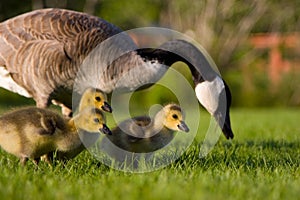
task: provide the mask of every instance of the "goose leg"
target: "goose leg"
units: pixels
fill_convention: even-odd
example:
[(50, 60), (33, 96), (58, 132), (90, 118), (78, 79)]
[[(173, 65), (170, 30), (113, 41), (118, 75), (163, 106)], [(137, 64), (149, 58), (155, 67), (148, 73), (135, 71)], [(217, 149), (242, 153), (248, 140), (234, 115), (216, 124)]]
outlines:
[(54, 155), (54, 152), (50, 152), (50, 153), (44, 155), (40, 157), (40, 161), (41, 160), (47, 163), (51, 166), (52, 164), (53, 159)]
[(62, 113), (66, 119), (67, 117), (68, 119), (72, 117), (73, 113), (72, 114), (72, 110), (67, 107), (63, 105), (61, 106), (62, 112)]
[(28, 157), (23, 156), (20, 158), (20, 162), (22, 166), (26, 166), (25, 165), (28, 160)]
[(34, 165), (37, 166), (38, 166), (40, 159), (41, 158), (34, 158), (33, 161)]
[(72, 117), (72, 113), (73, 114), (71, 109), (67, 107), (62, 103), (59, 102), (55, 100), (50, 101), (52, 102), (52, 104), (56, 105), (61, 107), (62, 113), (65, 118), (70, 119)]

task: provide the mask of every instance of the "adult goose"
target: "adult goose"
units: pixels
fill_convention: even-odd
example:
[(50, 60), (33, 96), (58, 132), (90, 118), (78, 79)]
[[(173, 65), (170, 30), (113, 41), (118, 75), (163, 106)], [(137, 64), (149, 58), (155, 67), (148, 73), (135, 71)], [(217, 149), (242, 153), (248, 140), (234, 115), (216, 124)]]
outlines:
[[(87, 74), (97, 75), (96, 81), (91, 77), (86, 77), (86, 87), (95, 87), (106, 93), (110, 93), (116, 89), (122, 89), (126, 91), (132, 91), (150, 82), (154, 82), (160, 79), (166, 71), (167, 67), (178, 61), (183, 61), (188, 65), (193, 77), (196, 95), (199, 101), (218, 122), (227, 139), (233, 138), (229, 114), (229, 109), (231, 102), (230, 90), (225, 82), (211, 67), (207, 59), (200, 50), (190, 43), (182, 40), (172, 40), (165, 43), (156, 49), (139, 49), (128, 35), (115, 26), (100, 18), (83, 13), (60, 9), (42, 9), (26, 13), (7, 20), (0, 24), (0, 86), (24, 96), (33, 98), (36, 102), (37, 107), (43, 108), (54, 102), (62, 107), (64, 115), (70, 115), (72, 106), (72, 92), (77, 73), (81, 66), (93, 65), (101, 70)], [(121, 32), (121, 38), (108, 42), (101, 52), (104, 56), (92, 52), (101, 42)], [(91, 62), (82, 65), (88, 55)], [(126, 73), (128, 78), (119, 81)], [(119, 54), (116, 60), (110, 60)], [(106, 60), (101, 59), (106, 56)]]

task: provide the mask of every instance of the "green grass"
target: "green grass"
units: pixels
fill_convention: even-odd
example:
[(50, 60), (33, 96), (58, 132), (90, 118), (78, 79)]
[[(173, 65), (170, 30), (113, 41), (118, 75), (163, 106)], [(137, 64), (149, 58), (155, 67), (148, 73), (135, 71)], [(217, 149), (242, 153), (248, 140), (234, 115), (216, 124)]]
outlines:
[(44, 163), (40, 163), (39, 168), (35, 168), (33, 164), (29, 163), (24, 167), (19, 166), (18, 159), (2, 151), (0, 153), (0, 199), (7, 199), (129, 199), (181, 199), (295, 199), (299, 199), (300, 189), (300, 109), (232, 109), (232, 121), (235, 137), (233, 141), (226, 141), (222, 135), (217, 144), (207, 157), (199, 159), (198, 154), (209, 120), (208, 114), (203, 114), (199, 132), (195, 141), (179, 160), (164, 168), (150, 173), (136, 174), (120, 172), (103, 165), (86, 151), (65, 165), (57, 162), (52, 168)]

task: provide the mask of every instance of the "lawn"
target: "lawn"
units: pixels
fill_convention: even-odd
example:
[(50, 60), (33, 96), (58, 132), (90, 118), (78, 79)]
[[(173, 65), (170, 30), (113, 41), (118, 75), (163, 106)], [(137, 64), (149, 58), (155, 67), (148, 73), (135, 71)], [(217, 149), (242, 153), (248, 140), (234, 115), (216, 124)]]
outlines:
[(227, 199), (299, 199), (300, 189), (300, 109), (258, 109), (233, 109), (231, 114), (233, 127), (235, 134), (233, 141), (226, 141), (223, 134), (214, 149), (204, 158), (198, 158), (199, 151), (209, 120), (208, 115), (203, 111), (199, 131), (195, 140), (186, 152), (177, 161), (162, 169), (153, 172), (138, 174), (121, 172), (105, 166), (86, 151), (64, 165), (58, 162), (52, 167), (42, 162), (37, 170), (31, 162), (24, 167), (20, 166), (16, 158), (2, 151), (0, 153), (0, 163), (1, 167), (0, 180), (0, 199), (7, 199), (128, 199), (132, 200), (137, 199)]

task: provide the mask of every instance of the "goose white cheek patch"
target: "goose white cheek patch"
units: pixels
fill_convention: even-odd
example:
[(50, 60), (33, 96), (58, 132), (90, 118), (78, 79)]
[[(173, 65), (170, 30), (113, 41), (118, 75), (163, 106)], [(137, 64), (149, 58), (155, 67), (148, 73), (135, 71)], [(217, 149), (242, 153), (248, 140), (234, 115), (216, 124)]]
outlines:
[(211, 81), (205, 81), (201, 83), (198, 83), (195, 88), (196, 95), (199, 101), (207, 110), (211, 115), (213, 115), (217, 109), (219, 104), (219, 98), (221, 93), (224, 89), (225, 87), (223, 82), (221, 78), (217, 76), (216, 78)]

